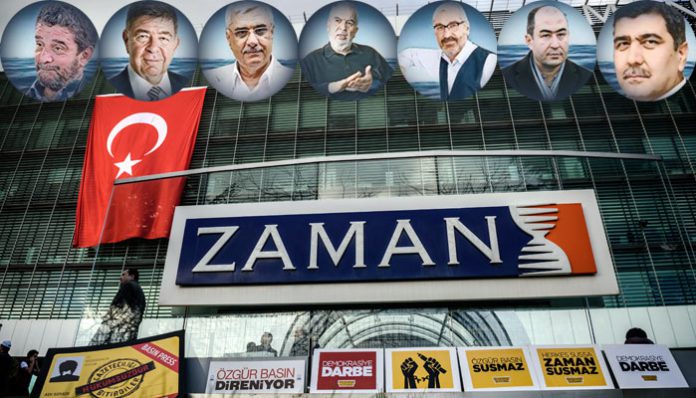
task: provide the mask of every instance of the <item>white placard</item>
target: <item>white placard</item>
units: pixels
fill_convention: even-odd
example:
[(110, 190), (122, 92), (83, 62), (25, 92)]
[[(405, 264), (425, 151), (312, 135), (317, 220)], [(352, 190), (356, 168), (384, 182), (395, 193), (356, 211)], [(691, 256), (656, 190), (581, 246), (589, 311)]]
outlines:
[(310, 393), (378, 393), (384, 391), (384, 349), (318, 349), (313, 352), (312, 371), (310, 389)]
[(606, 345), (602, 346), (609, 364), (620, 388), (624, 389), (639, 388), (687, 388), (688, 384), (667, 346), (661, 345), (627, 344), (625, 345)]
[(207, 381), (206, 394), (252, 393), (256, 394), (273, 393), (303, 393), (305, 385), (306, 361), (301, 359), (289, 359), (285, 360), (276, 359), (272, 360), (248, 360), (226, 361), (211, 361)]

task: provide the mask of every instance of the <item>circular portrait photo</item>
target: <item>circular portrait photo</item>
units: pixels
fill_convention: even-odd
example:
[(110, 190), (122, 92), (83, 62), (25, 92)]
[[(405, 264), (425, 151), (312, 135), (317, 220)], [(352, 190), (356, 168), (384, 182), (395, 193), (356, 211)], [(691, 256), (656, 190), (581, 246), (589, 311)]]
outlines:
[(405, 78), (417, 92), (429, 98), (444, 100), (460, 100), (471, 96), (486, 84), (495, 70), (497, 49), (495, 33), (485, 17), (473, 7), (463, 3), (451, 1), (430, 3), (421, 8), (410, 17), (402, 29), (398, 44), (398, 64)]
[(608, 18), (599, 35), (597, 53), (600, 69), (607, 82), (620, 94), (630, 99), (650, 102), (662, 100), (674, 94), (683, 87), (693, 71), (696, 58), (696, 37), (682, 14), (675, 8), (664, 3), (653, 1), (639, 1), (619, 7), (613, 15)]
[(555, 1), (539, 1), (527, 5), (521, 8), (512, 15), (501, 30), (498, 43), (499, 64), (507, 85), (530, 99), (545, 101), (563, 100), (578, 91), (591, 77), (596, 64), (596, 40), (591, 27), (585, 18), (577, 11), (568, 5)]
[(240, 101), (254, 101), (265, 100), (283, 88), (292, 77), (297, 61), (297, 40), (294, 29), (286, 17), (273, 7), (257, 1), (242, 1), (229, 4), (216, 12), (207, 22), (201, 35), (199, 50), (199, 60), (204, 75), (212, 87), (227, 97)]
[(106, 77), (113, 87), (121, 93), (137, 100), (154, 101), (166, 98), (189, 85), (197, 64), (197, 36), (189, 20), (175, 8), (165, 3), (157, 1), (139, 1), (123, 7), (110, 18), (103, 31), (100, 41), (100, 64)]
[(32, 4), (19, 11), (9, 22), (4, 31), (0, 45), (0, 56), (5, 73), (12, 85), (25, 95), (39, 101), (46, 102), (63, 101), (74, 96), (87, 86), (96, 73), (98, 62), (97, 46), (98, 42), (98, 34), (93, 24), (85, 14), (74, 6), (58, 1), (45, 1)]
[(329, 98), (343, 100), (358, 100), (373, 94), (381, 88), (392, 75), (396, 64), (396, 38), (393, 28), (384, 15), (374, 8), (364, 3), (353, 1), (340, 1), (325, 6), (312, 15), (303, 28), (300, 39), (299, 50), (303, 76), (318, 91)]

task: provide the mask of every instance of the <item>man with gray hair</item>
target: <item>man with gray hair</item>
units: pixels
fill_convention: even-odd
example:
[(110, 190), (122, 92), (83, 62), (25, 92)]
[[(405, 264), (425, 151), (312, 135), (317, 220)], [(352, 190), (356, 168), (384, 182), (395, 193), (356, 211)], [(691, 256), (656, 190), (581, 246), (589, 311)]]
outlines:
[(346, 2), (335, 3), (331, 9), (327, 21), (328, 43), (322, 47), (313, 51), (303, 58), (301, 62), (303, 72), (307, 79), (314, 88), (323, 94), (332, 98), (346, 100), (357, 100), (365, 97), (375, 92), (391, 77), (393, 70), (381, 54), (371, 47), (354, 43), (354, 39), (358, 31), (358, 14), (353, 4)]
[(469, 40), (470, 24), (464, 8), (460, 3), (452, 2), (445, 2), (438, 6), (433, 13), (432, 20), (434, 35), (440, 50), (413, 48), (404, 50), (399, 53), (399, 64), (408, 81), (426, 81), (433, 80), (439, 82), (441, 100), (458, 100), (466, 98), (472, 95), (486, 84), (494, 72), (497, 59), (496, 55), (480, 47)]
[(236, 63), (204, 71), (205, 77), (217, 90), (226, 96), (241, 101), (256, 101), (266, 99), (281, 89), (290, 79), (294, 70), (281, 64), (273, 55), (274, 18), (272, 9), (265, 4), (251, 1), (245, 1), (230, 4), (227, 8), (225, 14), (226, 30), (226, 38)]
[(37, 17), (35, 28), (35, 63), (37, 78), (25, 94), (31, 97), (43, 102), (62, 101), (68, 99), (81, 90), (87, 82), (84, 73), (84, 69), (94, 55), (98, 36), (95, 28), (85, 14), (73, 6), (59, 2), (51, 2), (42, 6)]

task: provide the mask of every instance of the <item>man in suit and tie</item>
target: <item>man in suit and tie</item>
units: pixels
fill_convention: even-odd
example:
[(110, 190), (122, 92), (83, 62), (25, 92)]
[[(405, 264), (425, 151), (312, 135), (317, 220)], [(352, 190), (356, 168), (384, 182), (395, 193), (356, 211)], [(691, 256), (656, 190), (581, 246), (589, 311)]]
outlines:
[(546, 101), (564, 99), (576, 92), (591, 76), (593, 72), (572, 62), (568, 58), (570, 32), (566, 15), (559, 9), (551, 5), (546, 5), (532, 9), (528, 14), (525, 41), (530, 50), (524, 58), (502, 69), (503, 75), (508, 85), (529, 98)]
[(129, 58), (129, 65), (115, 76), (109, 79), (110, 83), (123, 94), (139, 100), (151, 101), (163, 99), (175, 93), (188, 84), (189, 79), (183, 76), (167, 70), (180, 41), (177, 32), (178, 28), (176, 10), (168, 4), (154, 1), (136, 2), (128, 7), (126, 25), (122, 35)]
[(410, 81), (432, 81), (439, 82), (441, 100), (459, 100), (464, 99), (472, 95), (486, 84), (494, 72), (497, 56), (469, 40), (470, 24), (466, 13), (462, 4), (454, 2), (444, 2), (433, 11), (432, 21), (435, 38), (440, 50), (425, 48), (410, 48), (399, 52), (399, 64), (405, 77)]

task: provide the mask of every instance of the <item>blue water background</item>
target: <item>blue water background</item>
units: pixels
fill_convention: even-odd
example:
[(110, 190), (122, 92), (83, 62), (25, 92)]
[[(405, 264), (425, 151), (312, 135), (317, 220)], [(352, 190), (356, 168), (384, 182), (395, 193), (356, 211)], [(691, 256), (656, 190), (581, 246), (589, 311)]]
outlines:
[[(36, 79), (36, 74), (35, 61), (33, 57), (29, 58), (4, 58), (1, 62), (7, 77), (17, 90), (23, 93), (27, 91)], [(97, 59), (93, 59), (85, 66), (84, 75), (87, 81), (91, 81), (96, 73), (98, 65)]]
[[(198, 58), (174, 58), (169, 66), (169, 70), (191, 79), (198, 63)], [(107, 79), (112, 78), (123, 70), (129, 63), (129, 58), (101, 58), (101, 64), (102, 70)]]
[[(573, 62), (590, 70), (594, 70), (596, 62), (596, 46), (592, 45), (574, 45), (569, 48), (568, 58), (572, 60)], [(525, 45), (500, 45), (498, 48), (498, 63), (501, 68), (503, 68), (523, 58), (529, 52), (529, 48)]]
[[(623, 95), (625, 95), (621, 89), (619, 85), (617, 80), (613, 61), (611, 62), (603, 62), (599, 62), (599, 67), (605, 79), (614, 90)], [(696, 61), (687, 61), (684, 72), (684, 76), (688, 79), (691, 75), (696, 64)]]

